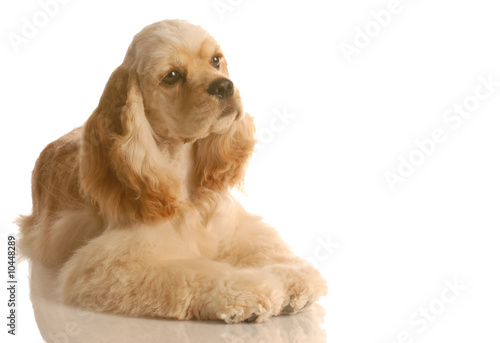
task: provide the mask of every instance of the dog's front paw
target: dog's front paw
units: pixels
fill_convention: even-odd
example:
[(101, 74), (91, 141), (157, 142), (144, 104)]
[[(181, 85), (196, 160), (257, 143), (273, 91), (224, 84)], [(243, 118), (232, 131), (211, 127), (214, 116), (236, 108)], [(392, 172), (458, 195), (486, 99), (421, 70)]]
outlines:
[(261, 322), (272, 316), (279, 315), (285, 295), (282, 281), (276, 275), (254, 271), (254, 272), (234, 275), (230, 280), (226, 280), (219, 285), (217, 289), (210, 295), (210, 299), (205, 299), (210, 303), (209, 307), (214, 311), (216, 319), (222, 320), (228, 323), (251, 322)]
[(327, 292), (327, 285), (326, 281), (321, 275), (318, 270), (306, 264), (290, 265), (280, 264), (278, 265), (270, 266), (270, 270), (276, 275), (279, 275), (284, 284), (285, 297), (280, 310), (280, 314), (294, 314), (302, 310), (316, 301), (322, 296), (326, 296)]

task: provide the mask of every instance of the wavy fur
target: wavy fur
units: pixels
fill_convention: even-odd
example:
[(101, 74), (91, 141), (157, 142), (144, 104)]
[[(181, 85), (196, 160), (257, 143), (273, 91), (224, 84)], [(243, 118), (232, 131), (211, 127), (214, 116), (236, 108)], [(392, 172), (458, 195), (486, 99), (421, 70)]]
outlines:
[[(48, 145), (37, 160), (32, 177), (33, 212), (18, 219), (22, 235), (21, 248), (27, 256), (59, 270), (57, 284), (62, 301), (97, 311), (139, 316), (185, 319), (217, 319), (232, 323), (243, 321), (262, 321), (273, 315), (296, 313), (326, 293), (326, 284), (319, 272), (294, 255), (275, 230), (244, 210), (229, 193), (232, 187), (242, 184), (246, 167), (255, 143), (253, 118), (245, 114), (237, 88), (227, 96), (216, 96), (207, 89), (216, 81), (229, 78), (226, 62), (218, 43), (202, 29), (184, 21), (166, 20), (147, 27), (134, 37), (123, 62), (111, 75), (96, 109), (84, 125)], [(164, 78), (173, 70), (183, 76), (175, 82), (166, 83)]]

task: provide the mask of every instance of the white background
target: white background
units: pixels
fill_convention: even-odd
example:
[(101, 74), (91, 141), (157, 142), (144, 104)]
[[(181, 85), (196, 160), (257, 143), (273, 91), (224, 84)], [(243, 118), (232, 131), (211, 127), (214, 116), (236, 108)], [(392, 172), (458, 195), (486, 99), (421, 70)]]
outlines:
[[(247, 111), (255, 117), (261, 147), (254, 157), (247, 174), (246, 185), (247, 198), (240, 196), (248, 209), (263, 216), (277, 228), (296, 253), (316, 264), (329, 282), (329, 296), (320, 303), (327, 309), (323, 326), (328, 342), (399, 342), (436, 342), (494, 342), (500, 339), (499, 211), (500, 199), (499, 127), (500, 87), (495, 85), (487, 99), (474, 101), (481, 77), (500, 82), (499, 9), (492, 0), (402, 0), (383, 27), (375, 21), (374, 14), (392, 8), (389, 0), (287, 1), (242, 0), (166, 1), (118, 1), (70, 0), (59, 8), (35, 34), (16, 49), (7, 37), (21, 34), (25, 18), (32, 23), (43, 7), (35, 0), (1, 2), (0, 8), (1, 35), (0, 90), (2, 107), (0, 128), (1, 170), (0, 224), (1, 234), (16, 232), (15, 216), (31, 211), (30, 174), (37, 156), (46, 144), (84, 122), (96, 105), (109, 75), (121, 62), (133, 35), (146, 25), (165, 18), (182, 18), (203, 26), (218, 40), (227, 58), (232, 79), (241, 92)], [(41, 342), (30, 307), (26, 280), (21, 276), (17, 342)], [(383, 174), (399, 172), (400, 158), (407, 159), (420, 156), (420, 164), (392, 190)], [(465, 102), (475, 108), (455, 129), (442, 114)], [(419, 152), (415, 140), (426, 141), (436, 129), (443, 130), (447, 140), (437, 143), (428, 157)], [(441, 299), (448, 279), (468, 288), (446, 304)], [(420, 308), (430, 308), (436, 314), (425, 325), (412, 323)], [(341, 47), (357, 41), (359, 49), (347, 59)], [(218, 2), (230, 6), (221, 16), (214, 7)], [(5, 318), (7, 311), (6, 301), (0, 300), (0, 318)], [(283, 123), (277, 113), (295, 115)], [(329, 252), (319, 242), (335, 242)], [(6, 337), (5, 319), (0, 320), (2, 337)], [(7, 243), (2, 235), (2, 257)], [(360, 31), (371, 34), (362, 41)]]

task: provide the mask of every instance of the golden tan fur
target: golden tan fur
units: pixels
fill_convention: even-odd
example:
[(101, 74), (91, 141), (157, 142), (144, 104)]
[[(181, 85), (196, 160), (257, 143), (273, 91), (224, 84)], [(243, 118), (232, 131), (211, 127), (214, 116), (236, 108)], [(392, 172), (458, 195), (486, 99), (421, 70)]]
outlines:
[[(63, 301), (92, 310), (130, 315), (185, 319), (217, 319), (232, 323), (247, 320), (260, 322), (273, 315), (297, 312), (326, 293), (326, 283), (318, 272), (292, 253), (274, 229), (263, 223), (260, 218), (249, 214), (230, 196), (229, 190), (243, 181), (244, 172), (255, 143), (253, 119), (244, 113), (238, 89), (225, 100), (206, 93), (211, 81), (229, 77), (226, 62), (218, 45), (203, 29), (183, 21), (170, 20), (150, 25), (134, 37), (123, 62), (111, 75), (96, 109), (82, 128), (76, 129), (46, 147), (35, 164), (32, 183), (33, 213), (19, 219), (22, 236), (22, 248), (26, 255), (60, 270), (57, 282)], [(171, 70), (179, 71), (184, 77), (173, 85), (161, 82)], [(211, 62), (214, 56), (220, 56), (220, 67)]]

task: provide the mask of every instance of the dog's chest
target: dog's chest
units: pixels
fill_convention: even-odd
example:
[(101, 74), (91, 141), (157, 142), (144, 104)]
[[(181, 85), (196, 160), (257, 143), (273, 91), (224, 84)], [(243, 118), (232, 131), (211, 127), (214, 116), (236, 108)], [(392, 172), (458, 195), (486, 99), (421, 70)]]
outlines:
[(182, 200), (190, 200), (193, 190), (193, 175), (194, 171), (193, 152), (191, 143), (185, 143), (180, 149), (176, 157), (175, 170), (177, 176), (178, 174), (180, 185), (180, 196)]

